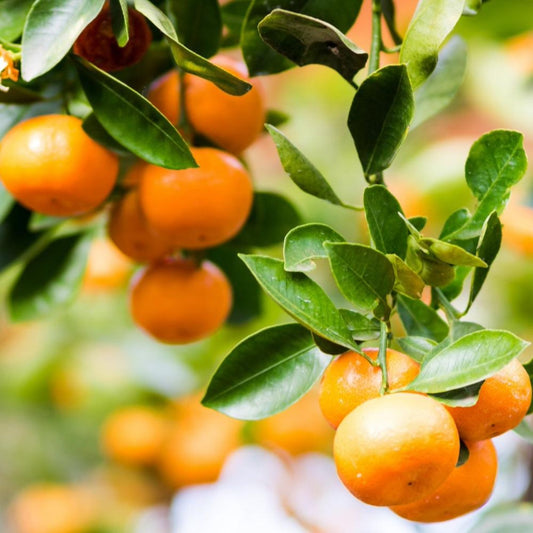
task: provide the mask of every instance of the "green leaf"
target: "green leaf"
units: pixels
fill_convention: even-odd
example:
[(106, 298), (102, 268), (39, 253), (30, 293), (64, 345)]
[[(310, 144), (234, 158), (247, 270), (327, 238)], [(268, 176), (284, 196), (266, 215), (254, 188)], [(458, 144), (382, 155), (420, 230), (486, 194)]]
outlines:
[(399, 293), (414, 298), (420, 298), (422, 294), (425, 284), (421, 277), (404, 262), (399, 256), (391, 254), (386, 254), (393, 267), (395, 276), (394, 290)]
[(211, 380), (202, 402), (206, 406), (217, 410), (234, 418), (249, 420), (256, 420), (278, 413), (297, 401), (313, 386), (331, 360), (316, 347), (309, 331), (297, 324), (287, 324), (262, 330), (245, 339), (235, 347), (222, 363)]
[(240, 232), (230, 243), (245, 246), (254, 246), (258, 247), (275, 245), (283, 242), (286, 233), (293, 227), (301, 222), (301, 218), (292, 203), (283, 196), (276, 193), (266, 192), (256, 192), (254, 196), (254, 201), (251, 212), (243, 228)]
[(498, 253), (501, 245), (502, 237), (502, 226), (495, 211), (486, 220), (480, 239), (477, 252), (478, 256), (486, 262), (488, 268), (475, 268), (469, 298), (468, 309), (470, 307), (479, 293), (484, 283), (490, 268)]
[(76, 59), (76, 65), (82, 86), (98, 120), (111, 136), (130, 151), (147, 162), (167, 168), (182, 169), (197, 166), (186, 143), (173, 125), (149, 101), (120, 81), (82, 59)]
[(408, 385), (407, 389), (420, 392), (439, 393), (453, 390), (475, 384), (493, 375), (521, 353), (529, 344), (509, 332), (498, 330), (483, 330), (471, 333), (462, 337), (448, 346), (422, 365), (421, 371), (415, 380)]
[[(530, 425), (527, 420), (523, 420), (512, 430), (517, 434), (529, 443), (533, 445), (533, 429)], [(533, 515), (532, 513), (530, 521), (531, 526), (533, 526)]]
[(11, 195), (5, 188), (0, 181), (0, 223), (2, 223), (6, 217), (13, 207), (14, 203), (14, 199)]
[(261, 297), (261, 290), (256, 280), (237, 255), (231, 246), (219, 246), (208, 251), (208, 258), (219, 266), (224, 272), (231, 284), (233, 296), (232, 303), (232, 307), (227, 321), (231, 324), (242, 324), (260, 316), (262, 310)]
[(360, 342), (374, 340), (379, 338), (381, 326), (379, 321), (374, 318), (369, 318), (357, 312), (350, 309), (340, 309), (339, 311), (351, 334), (353, 339)]
[(21, 121), (26, 113), (28, 112), (29, 106), (23, 105), (16, 105), (4, 104), (0, 103), (0, 141), (6, 133), (16, 124)]
[(465, 239), (476, 237), (480, 234), (485, 221), (494, 210), (500, 214), (510, 197), (510, 188), (521, 180), (527, 168), (527, 158), (523, 146), (523, 134), (514, 131), (502, 130), (495, 130), (484, 135), (473, 144), (468, 157), (465, 168), (467, 183), (479, 202), (476, 211), (470, 220), (459, 230), (448, 236), (457, 239)]
[(68, 304), (74, 299), (81, 285), (86, 265), (91, 240), (85, 235), (79, 234), (60, 238), (52, 242), (26, 264), (10, 291), (8, 299), (9, 312), (12, 320), (17, 321), (33, 320), (44, 317), (55, 310)]
[(429, 251), (432, 256), (448, 264), (453, 265), (477, 267), (486, 269), (487, 265), (482, 259), (468, 252), (462, 247), (441, 240), (430, 238), (423, 238), (418, 242)]
[(32, 232), (45, 230), (54, 227), (68, 219), (67, 217), (58, 217), (41, 214), (42, 213), (33, 212), (30, 218), (28, 227)]
[(470, 220), (471, 216), (470, 212), (465, 208), (461, 208), (451, 214), (445, 222), (440, 234), (439, 237), (442, 240), (447, 240), (449, 235), (452, 235), (456, 232), (461, 228)]
[(36, 0), (32, 6), (27, 17), (22, 38), (22, 53), (21, 70), (22, 76), (26, 81), (30, 81), (46, 73), (61, 61), (68, 52), (84, 28), (98, 15), (104, 4), (104, 0), (63, 0), (59, 2), (55, 0)]
[(415, 300), (404, 296), (398, 296), (398, 311), (403, 325), (408, 335), (425, 337), (438, 342), (442, 341), (448, 334), (449, 327), (436, 311), (419, 300)]
[(409, 232), (404, 220), (399, 214), (403, 212), (399, 203), (392, 193), (389, 192), (387, 188), (381, 185), (373, 185), (365, 189), (364, 194), (364, 200), (365, 214), (372, 239), (377, 249), (387, 254), (394, 254), (402, 259), (405, 257)]
[(221, 11), (222, 21), (227, 31), (223, 34), (222, 47), (239, 45), (240, 41), (241, 31), (248, 8), (250, 6), (251, 0), (233, 0), (221, 6)]
[(357, 308), (364, 311), (373, 311), (377, 316), (386, 318), (390, 312), (386, 298), (388, 294), (392, 291), (395, 279), (393, 267), (385, 255), (378, 251), (364, 245), (344, 243), (325, 243), (328, 253), (333, 275), (338, 286), (343, 295)]
[(461, 438), (460, 442), (460, 446), (459, 455), (456, 465), (456, 467), (457, 467), (461, 466), (466, 463), (470, 456), (470, 452), (467, 446)]
[(402, 351), (419, 363), (421, 363), (429, 352), (437, 345), (434, 340), (418, 336), (409, 336), (397, 338), (396, 339)]
[(3, 80), (2, 84), (9, 88), (9, 90), (5, 92), (0, 90), (0, 109), (2, 104), (29, 104), (39, 102), (43, 100), (43, 96), (39, 93), (21, 86), (8, 80)]
[(441, 403), (453, 407), (469, 407), (475, 405), (478, 400), (481, 387), (485, 381), (481, 381), (458, 389), (451, 390), (446, 392), (432, 394), (429, 395)]
[(463, 289), (464, 283), (466, 279), (472, 270), (472, 267), (455, 267), (455, 276), (452, 282), (442, 288), (443, 293), (448, 300), (451, 301), (455, 300), (461, 294)]
[(13, 42), (19, 38), (22, 33), (26, 17), (34, 1), (35, 0), (0, 0), (0, 12), (2, 15), (0, 18), (0, 39), (10, 42)]
[(467, 49), (465, 41), (458, 36), (454, 36), (443, 48), (438, 57), (438, 62), (436, 68), (415, 94), (415, 112), (411, 129), (416, 127), (439, 113), (449, 105), (455, 97), (464, 80), (467, 62)]
[(94, 113), (90, 113), (83, 121), (82, 126), (83, 130), (95, 141), (105, 147), (120, 154), (130, 154), (130, 152), (109, 134), (99, 121)]
[(356, 93), (351, 106), (348, 119), (348, 126), (356, 147), (365, 175), (369, 176), (381, 172), (390, 166), (399, 148), (405, 137), (414, 112), (414, 101), (411, 87), (405, 65), (390, 65), (378, 70), (365, 79)]
[(129, 18), (127, 0), (111, 0), (110, 5), (110, 12), (113, 32), (117, 42), (120, 47), (124, 47), (129, 41)]
[(253, 87), (249, 84), (225, 70), (211, 63), (200, 55), (194, 52), (179, 42), (175, 29), (171, 22), (165, 14), (148, 0), (134, 0), (135, 9), (147, 18), (168, 40), (172, 54), (177, 64), (180, 69), (208, 80), (227, 93), (238, 96), (245, 94)]
[(343, 35), (338, 29), (324, 21), (304, 15), (276, 8), (259, 23), (258, 30), (262, 39), (276, 51), (298, 65), (320, 64), (336, 70), (341, 76), (351, 83), (356, 74), (364, 67), (368, 58), (368, 54)]
[(330, 227), (324, 224), (315, 223), (311, 223), (294, 228), (286, 235), (284, 243), (284, 254), (285, 270), (293, 272), (303, 272), (313, 270), (316, 266), (313, 259), (320, 258), (328, 258), (328, 252), (324, 246), (324, 242), (345, 242), (344, 238)]
[(319, 285), (302, 273), (298, 272), (294, 273), (284, 271), (283, 262), (277, 259), (263, 256), (238, 254), (263, 288), (288, 314), (313, 332), (330, 341), (353, 349), (358, 350), (349, 330), (338, 310)]
[(260, 22), (276, 8), (284, 9), (314, 17), (333, 25), (342, 32), (346, 32), (353, 25), (361, 7), (362, 0), (329, 0), (325, 2), (321, 0), (278, 0), (274, 1), (268, 0), (254, 0), (249, 8), (242, 28), (241, 43), (244, 58), (252, 76), (278, 73), (293, 66), (291, 62), (268, 46), (261, 38), (257, 29)]
[(478, 13), (481, 8), (483, 3), (484, 3), (489, 0), (466, 0), (465, 6), (463, 11), (463, 15), (470, 16), (476, 15)]
[(273, 139), (277, 149), (280, 160), (285, 171), (296, 185), (303, 191), (316, 197), (327, 201), (335, 205), (350, 207), (343, 203), (333, 190), (327, 181), (311, 162), (276, 128), (269, 124), (264, 125)]
[(410, 79), (414, 88), (418, 87), (426, 80), (437, 65), (439, 49), (462, 15), (465, 0), (421, 0), (409, 25), (400, 53), (400, 62), (407, 64)]
[(266, 126), (276, 127), (276, 128), (286, 123), (290, 120), (290, 116), (282, 111), (274, 109), (268, 109), (266, 113), (266, 119), (265, 117)]
[[(30, 247), (36, 243), (42, 234), (32, 232), (28, 229), (28, 225), (32, 212), (23, 207), (19, 203), (12, 204), (11, 202), (12, 207), (4, 218), (0, 224), (0, 272), (8, 267), (23, 256), (23, 255)], [(9, 200), (4, 198), (4, 202), (9, 204)], [(10, 208), (4, 205), (5, 210)]]
[(411, 217), (407, 219), (409, 224), (412, 226), (419, 232), (423, 230), (427, 223), (427, 218), (422, 216), (414, 216), (416, 217)]
[(313, 340), (320, 351), (326, 354), (331, 355), (338, 355), (350, 351), (345, 346), (339, 345), (335, 343), (330, 342), (330, 341), (319, 336), (314, 333), (312, 333)]
[(166, 10), (170, 17), (175, 23), (179, 41), (191, 50), (204, 57), (212, 57), (218, 50), (220, 45), (222, 34), (222, 21), (220, 9), (217, 0), (205, 0), (201, 1), (193, 0), (166, 0)]

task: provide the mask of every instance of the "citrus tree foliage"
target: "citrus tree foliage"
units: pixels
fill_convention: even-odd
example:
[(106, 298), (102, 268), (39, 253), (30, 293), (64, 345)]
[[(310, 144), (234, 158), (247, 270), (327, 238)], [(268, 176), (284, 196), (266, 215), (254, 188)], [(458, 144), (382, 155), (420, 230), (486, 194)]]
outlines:
[[(140, 63), (113, 74), (72, 53), (72, 45), (103, 8), (104, 0), (42, 0), (13, 2), (1, 1), (0, 39), (3, 47), (21, 68), (21, 79), (4, 82), (9, 91), (0, 93), (0, 137), (24, 118), (40, 114), (68, 112), (84, 119), (84, 129), (94, 140), (112, 150), (126, 165), (135, 158), (173, 170), (195, 167), (188, 137), (147, 100), (143, 91), (157, 76), (173, 67), (205, 79), (231, 95), (245, 95), (252, 86), (209, 60), (222, 48), (239, 45), (251, 75), (268, 75), (312, 63), (336, 71), (353, 91), (352, 104), (346, 111), (346, 134), (351, 136), (367, 186), (358, 207), (343, 200), (316, 166), (282, 131), (283, 115), (271, 110), (266, 126), (287, 176), (303, 191), (366, 219), (371, 245), (349, 242), (336, 229), (310, 221), (303, 222), (289, 200), (277, 194), (256, 192), (251, 214), (241, 232), (229, 242), (206, 252), (225, 272), (233, 285), (235, 303), (229, 320), (242, 323), (260, 314), (259, 296), (261, 289), (286, 311), (294, 322), (261, 330), (240, 342), (222, 363), (208, 387), (203, 403), (239, 419), (258, 419), (283, 410), (307, 392), (320, 376), (333, 355), (352, 350), (361, 353), (363, 342), (379, 342), (381, 355), (375, 364), (383, 364), (386, 345), (396, 345), (421, 364), (420, 374), (407, 389), (428, 393), (448, 405), (472, 405), (482, 382), (522, 352), (527, 343), (508, 331), (493, 330), (462, 320), (482, 289), (501, 244), (500, 217), (513, 186), (524, 176), (527, 163), (521, 133), (499, 129), (485, 134), (473, 144), (465, 164), (465, 180), (477, 204), (472, 213), (460, 206), (449, 216), (438, 238), (424, 234), (425, 218), (407, 219), (397, 198), (387, 189), (386, 174), (409, 132), (445, 107), (457, 93), (466, 72), (466, 47), (459, 37), (446, 40), (462, 16), (475, 16), (483, 2), (456, 0), (421, 0), (404, 36), (395, 28), (394, 1), (373, 0), (374, 36), (370, 51), (345, 36), (358, 17), (363, 0), (233, 0), (221, 6), (216, 1), (174, 0), (133, 0), (130, 5), (148, 20), (155, 39)], [(0, 268), (15, 272), (7, 301), (12, 320), (36, 319), (73, 300), (80, 285), (93, 228), (91, 221), (44, 216), (27, 210), (0, 189)], [(118, 45), (125, 47), (129, 39), (126, 2), (111, 0), (114, 11), (113, 27)], [(318, 262), (327, 266), (345, 302), (339, 306), (312, 276)], [(380, 67), (381, 34), (387, 30), (399, 50), (399, 62)], [(283, 258), (267, 256), (257, 248), (283, 244)], [(459, 310), (455, 302), (464, 292), (467, 301)], [(403, 328), (392, 326), (397, 316)], [(118, 186), (112, 195), (124, 193)]]

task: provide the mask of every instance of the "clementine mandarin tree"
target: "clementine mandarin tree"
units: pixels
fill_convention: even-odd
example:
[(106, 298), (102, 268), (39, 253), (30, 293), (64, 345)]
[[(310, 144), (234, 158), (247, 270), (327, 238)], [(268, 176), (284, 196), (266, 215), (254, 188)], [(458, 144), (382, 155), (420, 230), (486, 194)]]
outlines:
[[(436, 235), (433, 221), (409, 212), (387, 186), (387, 172), (410, 132), (451, 104), (466, 75), (466, 44), (453, 30), (461, 20), (487, 8), (482, 0), (421, 0), (417, 3), (388, 0), (234, 0), (229, 2), (184, 0), (37, 0), (0, 3), (7, 16), (0, 23), (0, 182), (0, 269), (11, 273), (7, 305), (12, 321), (38, 320), (73, 301), (83, 282), (91, 242), (103, 227), (122, 254), (143, 265), (130, 284), (130, 310), (134, 322), (157, 341), (182, 345), (209, 337), (225, 323), (242, 323), (260, 315), (259, 294), (263, 289), (294, 321), (264, 329), (245, 338), (226, 357), (209, 383), (202, 404), (237, 419), (257, 420), (276, 415), (300, 400), (323, 377), (317, 402), (329, 423), (337, 429), (333, 449), (339, 477), (356, 497), (370, 504), (390, 506), (401, 516), (446, 519), (483, 505), (491, 491), (497, 464), (490, 444), (476, 444), (520, 425), (531, 406), (530, 369), (516, 360), (528, 343), (509, 331), (487, 328), (466, 318), (487, 279), (502, 244), (502, 215), (513, 187), (526, 175), (527, 161), (522, 133), (502, 128), (485, 133), (472, 144), (464, 167), (473, 208), (456, 205)], [(268, 95), (259, 78), (312, 64), (335, 70), (353, 94), (345, 134), (352, 139), (366, 186), (358, 206), (341, 197), (314, 163), (281, 130), (287, 116), (268, 108)], [(255, 190), (244, 152), (263, 134), (271, 137), (286, 175), (303, 191), (352, 214), (354, 226), (365, 222), (369, 243), (352, 242), (328, 224), (302, 220), (291, 202), (280, 194)], [(485, 468), (489, 464), (481, 493), (464, 492), (474, 503), (434, 510), (474, 471)], [(370, 46), (358, 29), (365, 12), (371, 19)], [(181, 464), (173, 455), (184, 441), (178, 434), (169, 462)], [(160, 446), (147, 439), (151, 462)], [(220, 466), (218, 460), (204, 480), (212, 479)], [(229, 450), (241, 440), (231, 431)], [(187, 483), (172, 474), (176, 487)], [(331, 141), (323, 135), (324, 151)]]

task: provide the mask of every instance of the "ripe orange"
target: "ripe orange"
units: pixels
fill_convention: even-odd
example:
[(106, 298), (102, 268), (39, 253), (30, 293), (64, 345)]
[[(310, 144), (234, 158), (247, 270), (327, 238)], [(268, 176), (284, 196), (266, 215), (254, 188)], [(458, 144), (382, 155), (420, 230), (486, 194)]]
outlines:
[(477, 509), (486, 503), (492, 492), (497, 472), (497, 455), (492, 441), (488, 440), (470, 443), (466, 443), (470, 454), (468, 459), (463, 465), (456, 467), (450, 475), (434, 493), (422, 499), (409, 504), (390, 507), (394, 512), (405, 519), (418, 522), (441, 522), (461, 516)]
[[(336, 358), (327, 368), (324, 374), (320, 385), (319, 404), (325, 419), (336, 429), (344, 417), (358, 406), (368, 400), (379, 396), (382, 382), (382, 373), (379, 366), (373, 366), (360, 355), (355, 352), (350, 351)], [(406, 355), (388, 348), (386, 355), (389, 389), (394, 390), (405, 386), (417, 376), (419, 371), (419, 364)], [(378, 348), (366, 348), (362, 351), (374, 360), (378, 357)]]
[(518, 360), (514, 359), (502, 369), (484, 382), (480, 390), (479, 399), (475, 405), (468, 407), (452, 407), (448, 408), (456, 423), (459, 433), (464, 440), (473, 441), (485, 440), (499, 435), (517, 426), (526, 414), (530, 406), (532, 395), (531, 383), (527, 372)]
[(320, 452), (330, 451), (334, 433), (322, 417), (317, 402), (317, 392), (314, 388), (297, 402), (285, 410), (275, 415), (256, 422), (253, 433), (255, 438), (259, 443), (284, 450), (294, 455), (315, 451)]
[(91, 211), (104, 201), (114, 186), (118, 172), (118, 160), (116, 156), (90, 138), (82, 129), (81, 120), (75, 117), (63, 115), (45, 115), (32, 118), (18, 124), (7, 133), (0, 144), (0, 178), (8, 191), (22, 204), (30, 209), (50, 216), (73, 216)]
[(140, 273), (133, 283), (130, 298), (130, 307), (134, 322), (152, 336), (162, 342), (178, 344), (193, 342), (206, 337), (215, 332), (225, 321), (230, 311), (232, 300), (232, 293), (230, 284), (223, 272), (213, 264), (205, 260), (199, 267), (191, 260), (179, 259), (171, 261), (153, 264)]
[[(258, 82), (248, 79), (246, 67), (243, 63), (226, 56), (216, 56), (210, 60), (216, 65), (228, 71), (232, 74), (252, 84), (253, 88), (243, 96), (233, 96), (226, 93), (207, 80), (189, 74), (184, 77), (186, 115), (194, 130), (221, 148), (235, 154), (239, 154), (256, 140), (262, 130), (265, 119), (265, 110), (262, 91)], [(179, 97), (180, 91), (178, 75), (176, 71), (172, 71), (155, 81), (148, 94), (148, 99), (174, 124), (178, 124), (180, 117)]]
[(119, 462), (131, 465), (148, 465), (156, 463), (167, 432), (167, 424), (163, 415), (154, 409), (142, 406), (133, 406), (118, 410), (110, 415), (105, 422), (101, 435), (102, 448), (107, 456)]
[(201, 249), (214, 246), (227, 241), (237, 234), (244, 224), (250, 211), (253, 199), (253, 189), (249, 175), (241, 164), (234, 156), (213, 148), (196, 148), (191, 151), (200, 167), (181, 170), (171, 170), (149, 164), (144, 169), (140, 189), (140, 202), (147, 221), (152, 228), (177, 246), (188, 249)]
[(227, 456), (241, 445), (242, 441), (241, 435), (243, 423), (212, 410), (206, 408), (197, 402), (190, 401), (183, 405), (179, 406), (175, 424), (165, 445), (158, 466), (162, 476), (171, 487), (178, 488), (186, 485), (211, 482), (217, 479)]
[(95, 518), (94, 502), (88, 493), (77, 487), (49, 484), (30, 486), (18, 494), (9, 509), (9, 521), (16, 533), (82, 533), (86, 531), (94, 524)]
[(452, 418), (441, 404), (426, 396), (408, 393), (394, 393), (367, 401), (348, 414), (338, 427), (334, 442), (334, 457), (339, 478), (353, 495), (364, 502), (372, 505), (387, 506), (409, 503), (420, 499), (432, 493), (452, 473), (457, 461), (460, 447), (458, 433)]
[(106, 3), (96, 18), (84, 29), (75, 42), (73, 48), (74, 53), (84, 58), (107, 72), (119, 70), (137, 63), (144, 55), (149, 47), (152, 39), (152, 34), (144, 17), (137, 11), (131, 8), (128, 9), (129, 29), (129, 40), (125, 46), (120, 47), (113, 32), (109, 3)]
[(132, 268), (132, 263), (109, 239), (99, 238), (92, 242), (83, 283), (84, 290), (97, 292), (115, 289), (124, 285), (130, 275)]
[(119, 250), (131, 259), (140, 262), (154, 261), (167, 255), (172, 251), (172, 245), (166, 240), (152, 230), (147, 223), (141, 209), (138, 190), (132, 189), (113, 205), (108, 222), (108, 233), (110, 238)]

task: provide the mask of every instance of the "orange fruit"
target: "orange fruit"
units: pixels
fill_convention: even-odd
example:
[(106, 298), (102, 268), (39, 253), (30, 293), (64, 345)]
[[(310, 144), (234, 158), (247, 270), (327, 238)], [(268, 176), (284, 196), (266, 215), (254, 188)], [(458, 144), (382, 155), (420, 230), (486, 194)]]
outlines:
[[(331, 426), (337, 428), (343, 418), (359, 405), (370, 399), (379, 397), (382, 381), (382, 373), (379, 366), (373, 366), (360, 355), (355, 352), (350, 351), (334, 359), (326, 369), (320, 384), (319, 404), (324, 416)], [(393, 390), (406, 386), (419, 374), (419, 364), (405, 354), (388, 348), (386, 355), (389, 389)], [(375, 361), (377, 359), (379, 350), (375, 348), (364, 348), (363, 352)]]
[(129, 258), (139, 262), (145, 262), (154, 261), (167, 255), (172, 251), (172, 245), (166, 240), (152, 230), (148, 224), (141, 209), (138, 190), (132, 189), (113, 205), (110, 213), (108, 225), (108, 234), (111, 240), (118, 249)]
[(131, 262), (110, 240), (103, 238), (97, 238), (92, 243), (88, 258), (87, 266), (83, 282), (84, 289), (91, 291), (102, 291), (115, 289), (125, 284), (131, 272), (132, 266)]
[(503, 230), (503, 243), (514, 250), (528, 257), (533, 257), (533, 208), (525, 205), (512, 204), (504, 212), (502, 216)]
[(175, 424), (165, 445), (159, 463), (159, 471), (166, 482), (173, 488), (177, 488), (187, 485), (211, 482), (216, 480), (228, 455), (240, 446), (242, 442), (241, 434), (244, 423), (207, 408), (196, 402), (190, 401), (179, 409)]
[(225, 321), (231, 308), (232, 300), (232, 293), (230, 284), (223, 272), (212, 263), (205, 261), (200, 265), (196, 265), (192, 260), (180, 259), (161, 263), (156, 263), (143, 270), (133, 283), (130, 298), (130, 307), (134, 322), (152, 336), (162, 342), (178, 344), (193, 342), (206, 337), (215, 332)]
[(436, 491), (422, 499), (409, 504), (394, 506), (390, 508), (398, 515), (406, 519), (417, 522), (440, 522), (452, 519), (476, 510), (485, 504), (492, 492), (497, 472), (497, 455), (492, 441), (487, 440), (472, 443), (466, 442), (469, 452), (469, 457), (464, 464), (454, 469), (450, 475)]
[(102, 429), (101, 437), (102, 447), (107, 456), (119, 462), (131, 465), (148, 465), (156, 463), (167, 432), (167, 423), (162, 414), (154, 409), (143, 406), (132, 406), (115, 411), (107, 418)]
[(510, 363), (485, 381), (481, 387), (477, 403), (469, 407), (447, 407), (454, 419), (462, 439), (470, 441), (477, 441), (489, 439), (502, 434), (518, 425), (527, 413), (531, 402), (532, 394), (531, 382), (528, 373), (517, 359), (513, 359)]
[(284, 411), (256, 422), (253, 432), (255, 438), (259, 443), (284, 450), (294, 455), (315, 451), (320, 452), (330, 451), (334, 433), (322, 417), (317, 402), (318, 390), (312, 390)]
[(50, 216), (72, 216), (88, 212), (99, 206), (106, 198), (114, 186), (118, 172), (118, 160), (116, 156), (95, 142), (83, 131), (81, 120), (73, 116), (61, 115), (45, 115), (28, 119), (18, 124), (7, 133), (0, 144), (0, 178), (6, 188), (21, 204), (30, 209)]
[[(245, 65), (241, 62), (225, 56), (217, 56), (211, 59), (212, 63), (251, 84), (253, 88), (243, 96), (233, 96), (221, 90), (208, 80), (188, 74), (184, 78), (186, 116), (195, 132), (205, 137), (221, 148), (235, 154), (239, 154), (256, 140), (262, 131), (266, 113), (263, 101), (263, 95), (259, 83), (248, 78)], [(180, 89), (177, 71), (171, 71), (155, 81), (148, 93), (147, 98), (174, 124), (178, 124), (180, 117)]]
[(9, 511), (9, 520), (14, 532), (19, 533), (82, 533), (88, 530), (93, 524), (95, 520), (94, 503), (89, 495), (80, 488), (53, 484), (32, 485), (19, 493), (10, 506)]
[(163, 237), (167, 238), (176, 246), (188, 249), (201, 249), (215, 246), (227, 241), (237, 234), (244, 224), (249, 214), (253, 199), (253, 189), (249, 175), (241, 164), (234, 156), (213, 148), (196, 148), (191, 151), (200, 167), (181, 170), (171, 170), (149, 164), (144, 169), (140, 189), (140, 202), (148, 224)]
[(113, 31), (109, 3), (106, 3), (96, 18), (84, 29), (75, 42), (73, 48), (74, 53), (84, 58), (103, 70), (110, 72), (122, 69), (138, 62), (144, 56), (150, 45), (153, 36), (145, 19), (136, 9), (128, 8), (129, 39), (125, 46), (119, 46)]
[(458, 433), (452, 417), (440, 403), (424, 395), (408, 393), (394, 393), (367, 401), (348, 414), (338, 427), (334, 442), (334, 458), (339, 478), (353, 495), (364, 502), (372, 505), (387, 506), (409, 503), (425, 497), (438, 488), (452, 472), (457, 462), (460, 446)]

